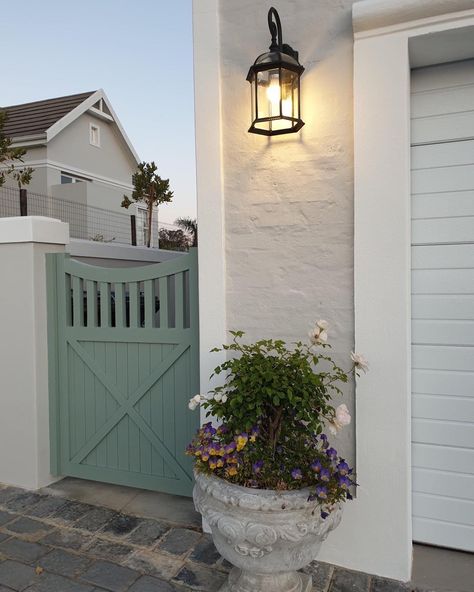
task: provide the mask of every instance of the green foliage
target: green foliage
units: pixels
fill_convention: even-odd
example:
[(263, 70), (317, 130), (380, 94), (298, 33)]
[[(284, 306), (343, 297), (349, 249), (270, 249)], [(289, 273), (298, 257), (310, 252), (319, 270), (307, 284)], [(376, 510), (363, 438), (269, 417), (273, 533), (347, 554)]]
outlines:
[(165, 228), (160, 228), (159, 233), (159, 248), (164, 250), (185, 251), (189, 251), (189, 238), (181, 229), (173, 230)]
[(27, 185), (31, 180), (34, 169), (28, 167), (18, 168), (18, 163), (23, 163), (23, 158), (26, 154), (26, 150), (22, 148), (12, 148), (12, 139), (7, 137), (4, 133), (4, 127), (8, 114), (4, 111), (0, 111), (0, 166), (4, 169), (0, 171), (0, 187), (4, 185), (8, 177), (13, 178), (21, 189), (22, 185)]
[[(333, 362), (329, 356), (317, 354), (311, 346), (298, 342), (290, 350), (282, 340), (262, 340), (250, 345), (243, 344), (238, 340), (245, 334), (240, 331), (232, 331), (233, 341), (230, 345), (224, 345), (222, 349), (232, 354), (231, 358), (227, 360), (215, 369), (215, 374), (225, 373), (226, 379), (225, 384), (214, 389), (210, 394), (213, 398), (202, 404), (213, 415), (224, 420), (232, 430), (249, 430), (253, 425), (260, 424), (263, 432), (274, 450), (277, 446), (283, 423), (289, 431), (301, 422), (305, 422), (308, 430), (320, 434), (324, 422), (333, 420), (334, 410), (329, 403), (331, 396), (335, 393), (342, 393), (336, 382), (347, 382), (347, 374)], [(314, 368), (323, 361), (327, 361), (329, 368), (315, 372)], [(222, 351), (216, 347), (215, 352)], [(226, 401), (222, 402), (224, 394)]]
[(131, 199), (125, 194), (121, 206), (127, 209), (134, 203), (145, 203), (147, 207), (148, 227), (147, 246), (150, 247), (151, 243), (153, 208), (163, 203), (168, 203), (172, 201), (173, 193), (169, 188), (169, 179), (163, 179), (158, 175), (156, 163), (152, 161), (152, 163), (142, 162), (138, 165), (137, 170), (132, 177), (132, 183), (134, 188)]

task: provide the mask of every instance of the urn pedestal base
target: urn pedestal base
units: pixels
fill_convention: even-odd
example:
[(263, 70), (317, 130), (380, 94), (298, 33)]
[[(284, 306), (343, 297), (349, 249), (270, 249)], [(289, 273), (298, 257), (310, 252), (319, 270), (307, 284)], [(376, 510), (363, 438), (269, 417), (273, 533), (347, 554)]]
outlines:
[(220, 589), (219, 592), (254, 592), (258, 591), (279, 592), (311, 592), (312, 586), (312, 580), (311, 576), (301, 573), (295, 572), (290, 572), (270, 574), (261, 574), (246, 572), (234, 567), (230, 573), (228, 579)]

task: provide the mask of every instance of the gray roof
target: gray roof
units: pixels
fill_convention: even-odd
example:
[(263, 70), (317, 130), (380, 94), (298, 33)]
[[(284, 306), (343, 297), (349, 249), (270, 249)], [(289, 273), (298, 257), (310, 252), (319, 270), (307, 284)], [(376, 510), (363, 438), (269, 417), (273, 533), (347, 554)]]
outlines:
[(54, 124), (97, 91), (92, 91), (83, 93), (27, 103), (5, 107), (0, 107), (0, 111), (7, 111), (7, 117), (4, 129), (5, 136), (12, 137), (27, 136), (44, 133)]

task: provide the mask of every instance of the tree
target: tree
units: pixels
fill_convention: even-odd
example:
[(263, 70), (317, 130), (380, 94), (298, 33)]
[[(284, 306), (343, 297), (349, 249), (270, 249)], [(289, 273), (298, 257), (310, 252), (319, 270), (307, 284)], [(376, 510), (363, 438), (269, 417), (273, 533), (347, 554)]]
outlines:
[(27, 185), (31, 180), (34, 169), (29, 167), (23, 168), (17, 168), (18, 164), (23, 162), (23, 157), (27, 153), (24, 148), (12, 148), (12, 139), (6, 136), (4, 132), (4, 127), (8, 114), (4, 111), (0, 111), (0, 187), (3, 186), (10, 175), (17, 183), (20, 189), (22, 185)]
[(127, 209), (134, 203), (141, 202), (146, 204), (147, 208), (148, 231), (147, 234), (147, 247), (151, 247), (153, 208), (158, 206), (163, 203), (171, 202), (173, 197), (173, 192), (169, 190), (169, 179), (162, 179), (157, 173), (157, 167), (154, 161), (150, 163), (142, 162), (138, 165), (137, 170), (132, 177), (132, 183), (134, 187), (132, 194), (132, 200), (125, 194), (121, 206)]
[(189, 235), (191, 243), (190, 246), (193, 247), (198, 247), (198, 232), (197, 221), (196, 219), (192, 219), (188, 217), (182, 217), (175, 220), (175, 224), (186, 233)]
[(161, 249), (179, 251), (189, 251), (189, 237), (181, 229), (173, 230), (165, 228), (161, 228), (159, 231), (159, 248)]

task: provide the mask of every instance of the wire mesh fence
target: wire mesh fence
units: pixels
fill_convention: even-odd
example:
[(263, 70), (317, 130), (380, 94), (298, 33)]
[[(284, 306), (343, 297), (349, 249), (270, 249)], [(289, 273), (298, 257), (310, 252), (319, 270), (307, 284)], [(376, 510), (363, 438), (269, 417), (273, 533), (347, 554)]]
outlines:
[[(69, 224), (70, 236), (73, 238), (106, 243), (114, 242), (124, 244), (132, 244), (132, 214), (112, 211), (85, 204), (27, 191), (27, 214), (31, 216), (44, 216), (58, 219)], [(0, 217), (21, 216), (20, 201), (20, 189), (12, 187), (0, 187)], [(136, 245), (146, 245), (146, 217), (142, 211), (136, 219)], [(159, 247), (159, 229), (176, 230), (174, 225), (159, 223), (154, 215), (151, 246), (157, 248)]]

